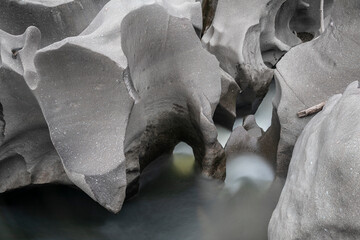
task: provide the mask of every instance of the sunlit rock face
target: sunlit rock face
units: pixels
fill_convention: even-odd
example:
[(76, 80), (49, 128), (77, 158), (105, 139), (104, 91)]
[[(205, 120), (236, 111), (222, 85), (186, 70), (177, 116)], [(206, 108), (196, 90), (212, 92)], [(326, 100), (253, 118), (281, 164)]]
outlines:
[(360, 17), (358, 13), (360, 10), (360, 1), (352, 0), (343, 1), (337, 0), (334, 4), (326, 31), (316, 39), (293, 48), (285, 55), (277, 65), (275, 73), (275, 77), (277, 84), (277, 94), (274, 106), (281, 126), (279, 143), (277, 157), (277, 173), (281, 176), (286, 176), (294, 145), (297, 139), (304, 127), (310, 120), (311, 116), (299, 119), (296, 115), (297, 112), (325, 101), (332, 95), (342, 92), (350, 82), (358, 78), (360, 71), (358, 65), (353, 63), (360, 62), (360, 51), (358, 38), (360, 40)]
[(38, 103), (23, 78), (34, 70), (33, 59), (40, 41), (40, 33), (38, 29), (34, 27), (29, 27), (23, 35), (15, 36), (0, 30), (0, 110), (0, 192), (31, 184), (37, 184), (55, 182), (60, 182), (67, 183), (68, 179), (61, 164), (60, 158), (56, 152), (51, 141), (48, 128)]
[(42, 36), (41, 46), (45, 46), (67, 37), (77, 35), (83, 31), (101, 9), (109, 0), (14, 0), (4, 0), (0, 2), (0, 29), (14, 35), (22, 34), (29, 26), (35, 26), (40, 29)]
[(360, 203), (360, 169), (359, 165), (360, 151), (360, 85), (357, 81), (350, 84), (342, 95), (338, 94), (329, 99), (323, 111), (315, 116), (306, 126), (296, 143), (290, 165), (288, 176), (278, 204), (273, 214), (269, 227), (269, 240), (316, 239), (360, 239), (360, 223), (359, 219)]

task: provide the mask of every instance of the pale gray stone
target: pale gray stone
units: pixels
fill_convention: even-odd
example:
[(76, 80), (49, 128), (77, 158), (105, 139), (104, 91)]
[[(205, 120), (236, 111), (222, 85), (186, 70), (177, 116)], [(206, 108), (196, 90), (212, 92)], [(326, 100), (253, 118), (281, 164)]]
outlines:
[(127, 161), (140, 164), (140, 169), (145, 166), (156, 156), (165, 151), (171, 151), (179, 141), (187, 142), (193, 149), (195, 157), (199, 163), (203, 173), (207, 176), (224, 179), (225, 174), (225, 158), (223, 149), (217, 139), (217, 131), (212, 119), (216, 107), (220, 101), (221, 91), (221, 76), (218, 70), (219, 64), (215, 57), (202, 48), (201, 43), (197, 37), (189, 20), (171, 17), (164, 9), (157, 5), (153, 5), (135, 10), (125, 17), (122, 24), (121, 32), (123, 36), (122, 41), (122, 47), (128, 60), (129, 68), (129, 78), (132, 82), (133, 90), (136, 94), (135, 103), (130, 116), (125, 141), (125, 153)]
[(325, 101), (332, 95), (342, 92), (349, 83), (358, 78), (360, 71), (357, 63), (360, 62), (360, 50), (359, 46), (360, 32), (360, 16), (358, 13), (360, 10), (360, 3), (355, 0), (335, 0), (332, 12), (330, 18), (330, 22), (325, 32), (316, 39), (293, 48), (287, 53), (277, 65), (275, 76), (277, 84), (277, 96), (274, 103), (281, 127), (277, 158), (277, 173), (281, 176), (286, 176), (294, 144), (304, 127), (312, 117), (300, 118), (296, 117), (297, 112)]
[(332, 97), (328, 100), (323, 110), (310, 120), (304, 129), (296, 143), (293, 153), (286, 182), (277, 206), (272, 216), (269, 227), (269, 240), (321, 239), (360, 239), (360, 201), (359, 197), (360, 191), (360, 167), (359, 163), (360, 155), (360, 90), (358, 82), (353, 82), (348, 86), (343, 95), (339, 94)]
[(25, 81), (23, 76), (31, 74), (34, 69), (33, 60), (40, 41), (40, 33), (38, 29), (34, 27), (29, 27), (24, 34), (17, 36), (12, 35), (0, 30), (0, 126), (0, 192), (32, 184), (40, 184), (54, 182), (70, 183), (69, 182), (62, 166), (60, 159), (51, 142), (48, 128), (38, 103)]
[(109, 0), (2, 0), (0, 3), (0, 29), (14, 35), (21, 35), (29, 26), (35, 26), (40, 29), (42, 36), (41, 46), (45, 46), (70, 36), (75, 36), (82, 32), (89, 24), (101, 9)]
[[(126, 196), (131, 196), (137, 189), (138, 178), (142, 169), (150, 162), (163, 153), (170, 152), (179, 141), (185, 140), (193, 147), (205, 175), (223, 179), (225, 172), (224, 152), (216, 138), (216, 129), (212, 121), (212, 117), (221, 97), (221, 79), (218, 60), (203, 49), (194, 27), (202, 25), (196, 18), (201, 15), (200, 3), (187, 0), (181, 1), (116, 1), (108, 3), (84, 32), (78, 36), (64, 39), (38, 51), (35, 58), (36, 70), (32, 79), (25, 78), (39, 102), (50, 130), (50, 134), (55, 147), (61, 158), (65, 170), (71, 181), (103, 206), (114, 212), (119, 212)], [(127, 15), (136, 15), (139, 8), (146, 17), (139, 25), (137, 21), (125, 21)], [(138, 62), (134, 63), (133, 52), (147, 57)], [(135, 39), (131, 44), (120, 46), (124, 39)], [(131, 51), (126, 57), (124, 51)]]

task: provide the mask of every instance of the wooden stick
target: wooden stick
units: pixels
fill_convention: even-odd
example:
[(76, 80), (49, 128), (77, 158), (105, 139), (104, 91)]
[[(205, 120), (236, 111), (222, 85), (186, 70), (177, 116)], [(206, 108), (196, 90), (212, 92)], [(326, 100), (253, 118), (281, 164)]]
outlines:
[(326, 102), (321, 102), (321, 103), (304, 110), (298, 112), (297, 115), (300, 119), (301, 118), (320, 112), (322, 110)]
[(323, 33), (325, 31), (324, 20), (324, 0), (320, 0), (320, 33)]

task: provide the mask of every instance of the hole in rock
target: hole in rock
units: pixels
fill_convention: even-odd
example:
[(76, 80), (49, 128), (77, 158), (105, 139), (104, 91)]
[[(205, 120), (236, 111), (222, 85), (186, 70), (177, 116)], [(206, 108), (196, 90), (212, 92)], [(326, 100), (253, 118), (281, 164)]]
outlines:
[(314, 35), (310, 33), (304, 32), (300, 32), (296, 34), (297, 37), (301, 39), (302, 42), (307, 42), (312, 40), (313, 38), (314, 40)]
[(18, 47), (20, 48), (15, 48), (11, 50), (12, 54), (12, 57), (13, 59), (17, 59), (17, 56), (20, 50), (22, 50), (22, 47)]
[(321, 10), (320, 12), (321, 6), (320, 7), (321, 1), (308, 1), (303, 0), (298, 2), (294, 14), (290, 21), (289, 26), (292, 31), (296, 33), (295, 35), (299, 38), (304, 42), (310, 41), (321, 34), (320, 27), (321, 29), (321, 21), (324, 21), (324, 27), (328, 26), (330, 18), (329, 20), (328, 16), (330, 15), (331, 9), (333, 5), (334, 0), (324, 0), (323, 10), (323, 14), (324, 18), (321, 20)]

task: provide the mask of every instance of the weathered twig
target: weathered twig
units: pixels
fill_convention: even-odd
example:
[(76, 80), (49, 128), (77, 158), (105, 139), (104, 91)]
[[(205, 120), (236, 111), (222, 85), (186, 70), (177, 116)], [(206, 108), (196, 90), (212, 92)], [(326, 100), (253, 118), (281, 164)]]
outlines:
[(324, 20), (324, 0), (320, 0), (320, 33), (323, 33), (325, 31)]
[(301, 118), (320, 112), (322, 110), (325, 104), (325, 102), (323, 102), (321, 103), (304, 110), (298, 112), (297, 115), (300, 119)]

